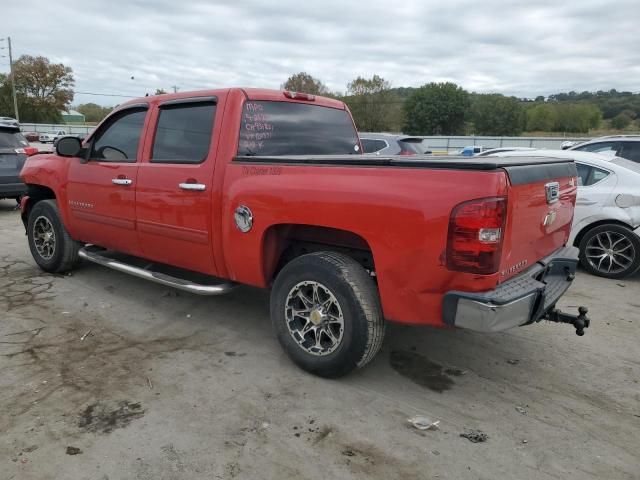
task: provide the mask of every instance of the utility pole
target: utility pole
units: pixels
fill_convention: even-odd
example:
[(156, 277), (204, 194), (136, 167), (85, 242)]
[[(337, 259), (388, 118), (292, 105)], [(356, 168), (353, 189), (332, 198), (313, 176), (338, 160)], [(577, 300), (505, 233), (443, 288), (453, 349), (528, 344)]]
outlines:
[(11, 41), (10, 37), (7, 37), (8, 45), (8, 49), (10, 68), (10, 73), (12, 86), (13, 98), (15, 118), (19, 124), (19, 117), (16, 91), (14, 74), (13, 67), (12, 54)]
[(177, 85), (175, 85), (171, 87), (173, 89), (174, 93), (178, 93), (177, 92), (179, 88)]

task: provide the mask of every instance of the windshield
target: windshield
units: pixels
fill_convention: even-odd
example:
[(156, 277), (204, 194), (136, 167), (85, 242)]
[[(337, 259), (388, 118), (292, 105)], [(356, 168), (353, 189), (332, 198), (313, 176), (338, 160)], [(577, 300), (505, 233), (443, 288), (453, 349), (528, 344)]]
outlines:
[(328, 155), (361, 154), (359, 140), (351, 118), (346, 110), (332, 108), (315, 105), (286, 102), (260, 101), (247, 101), (244, 106), (239, 138), (238, 155), (260, 155), (267, 156), (290, 155)]

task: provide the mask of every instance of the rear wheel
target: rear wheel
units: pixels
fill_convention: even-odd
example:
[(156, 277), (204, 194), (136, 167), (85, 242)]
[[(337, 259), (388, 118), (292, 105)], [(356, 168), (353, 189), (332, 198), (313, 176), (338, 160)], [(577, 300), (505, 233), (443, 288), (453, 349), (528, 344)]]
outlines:
[(271, 295), (271, 317), (274, 329), (280, 343), (293, 362), (306, 371), (324, 377), (340, 377), (369, 362), (381, 348), (385, 326), (375, 283), (364, 268), (350, 257), (332, 252), (317, 252), (296, 258), (286, 265), (276, 278)]
[(27, 229), (28, 242), (33, 257), (39, 267), (48, 272), (59, 273), (73, 269), (79, 262), (78, 252), (82, 244), (73, 240), (65, 229), (55, 200), (42, 200), (34, 205), (29, 214)]
[(593, 228), (585, 233), (580, 242), (580, 260), (583, 267), (590, 273), (607, 278), (619, 279), (631, 275), (640, 268), (640, 238), (629, 229), (623, 226), (614, 224), (605, 224)]

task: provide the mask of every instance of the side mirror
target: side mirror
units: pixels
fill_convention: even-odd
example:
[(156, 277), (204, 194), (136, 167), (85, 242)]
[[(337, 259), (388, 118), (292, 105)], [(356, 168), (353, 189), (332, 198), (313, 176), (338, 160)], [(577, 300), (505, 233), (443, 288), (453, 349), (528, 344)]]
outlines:
[(82, 144), (80, 140), (76, 137), (64, 137), (59, 139), (56, 145), (56, 154), (61, 156), (70, 157), (76, 157), (81, 153), (82, 149)]

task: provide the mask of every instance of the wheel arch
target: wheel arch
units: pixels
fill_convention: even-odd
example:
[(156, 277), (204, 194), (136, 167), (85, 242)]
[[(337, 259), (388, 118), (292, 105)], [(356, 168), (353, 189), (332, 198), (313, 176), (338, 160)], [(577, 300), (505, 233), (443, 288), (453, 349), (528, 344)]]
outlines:
[(585, 234), (590, 230), (597, 227), (604, 225), (611, 224), (621, 226), (629, 229), (633, 232), (633, 227), (625, 222), (615, 219), (602, 219), (588, 224), (582, 227), (575, 237), (573, 241), (573, 246), (579, 247), (581, 241)]
[(34, 205), (40, 201), (51, 199), (57, 199), (57, 195), (53, 189), (47, 186), (38, 184), (27, 184), (27, 192), (21, 204), (21, 219), (26, 229), (29, 214)]
[(344, 254), (352, 258), (362, 265), (369, 272), (375, 272), (375, 264), (373, 251), (369, 242), (362, 236), (352, 231), (323, 226), (289, 223), (271, 225), (264, 231), (262, 241), (262, 266), (265, 284), (271, 284), (278, 273), (288, 262), (304, 254), (320, 251), (332, 251)]

